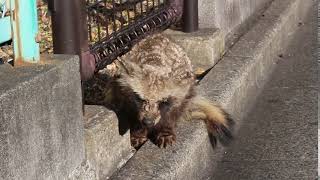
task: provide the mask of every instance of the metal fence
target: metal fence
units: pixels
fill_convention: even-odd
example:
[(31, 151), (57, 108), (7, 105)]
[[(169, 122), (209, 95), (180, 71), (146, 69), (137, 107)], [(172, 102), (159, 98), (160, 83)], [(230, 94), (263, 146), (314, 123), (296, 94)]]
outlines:
[(128, 0), (130, 1), (122, 0), (97, 1), (87, 0), (88, 22), (88, 26), (90, 42), (94, 43), (101, 42), (101, 40), (109, 39), (111, 35), (112, 36), (129, 27), (130, 25), (138, 23), (140, 19), (147, 16), (151, 13), (154, 13), (154, 10), (160, 10), (164, 5), (164, 0)]
[(95, 56), (97, 70), (104, 68), (108, 64), (110, 63), (119, 56), (129, 51), (133, 44), (147, 35), (156, 31), (162, 30), (168, 27), (174, 19), (169, 17), (172, 16), (167, 9), (168, 8), (168, 4), (166, 0), (99, 0), (97, 1), (87, 0), (88, 25), (88, 29), (91, 53)]
[[(197, 16), (191, 15), (197, 13), (197, 0), (104, 0), (48, 0), (49, 4), (49, 8), (52, 14), (53, 40), (54, 53), (63, 54), (79, 54), (81, 62), (81, 71), (83, 79), (87, 79), (93, 71), (101, 70), (111, 63), (118, 57), (129, 51), (133, 45), (150, 34), (164, 30), (182, 19), (182, 24), (187, 25), (185, 29), (188, 32), (195, 30), (197, 26)], [(86, 12), (82, 11), (86, 5)]]

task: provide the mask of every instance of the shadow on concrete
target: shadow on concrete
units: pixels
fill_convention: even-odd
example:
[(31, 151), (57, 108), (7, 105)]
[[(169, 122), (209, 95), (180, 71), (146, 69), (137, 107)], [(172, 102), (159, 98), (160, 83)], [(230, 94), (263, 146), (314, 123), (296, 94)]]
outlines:
[(119, 100), (124, 97), (114, 97), (121, 95), (114, 91), (115, 82), (115, 78), (109, 76), (105, 74), (97, 74), (91, 79), (83, 83), (83, 97), (85, 105), (98, 105), (103, 106), (115, 112), (117, 116), (119, 127), (119, 135), (123, 135), (132, 127), (134, 123), (137, 119), (137, 112), (132, 111), (133, 108), (130, 108), (131, 105), (129, 103), (123, 104), (126, 103)]

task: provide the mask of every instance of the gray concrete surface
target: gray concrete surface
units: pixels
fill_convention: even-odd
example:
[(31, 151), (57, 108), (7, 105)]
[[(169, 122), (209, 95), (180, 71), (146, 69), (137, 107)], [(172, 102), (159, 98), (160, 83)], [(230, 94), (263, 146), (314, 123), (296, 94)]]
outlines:
[(64, 179), (69, 176), (72, 172), (84, 159), (83, 121), (80, 77), (79, 68), (79, 61), (77, 57), (73, 56), (57, 55), (58, 56), (42, 57), (40, 65), (29, 65), (13, 68), (8, 65), (0, 65), (0, 179), (10, 180), (11, 179), (37, 180), (48, 179)]
[(264, 8), (267, 3), (271, 2), (271, 0), (227, 0), (229, 1), (223, 0), (204, 0), (199, 2), (199, 24), (200, 28), (217, 28), (221, 29), (224, 35), (225, 35), (231, 32), (238, 26), (248, 19), (251, 16), (260, 10)]
[(215, 23), (216, 27), (221, 29), (225, 35), (236, 32), (235, 29), (249, 18), (256, 14), (260, 11), (272, 1), (273, 0), (231, 0), (227, 1), (223, 0), (216, 0), (215, 3)]
[(86, 160), (82, 167), (87, 166), (91, 168), (80, 168), (76, 180), (82, 179), (84, 180), (93, 179), (97, 180), (101, 179), (103, 180), (108, 178), (113, 173), (124, 165), (133, 155), (135, 151), (133, 147), (131, 147), (130, 141), (129, 132), (128, 132), (122, 136), (119, 133), (118, 121), (115, 113), (102, 106), (90, 105), (85, 105), (85, 114), (84, 118), (85, 126), (85, 138)]
[(199, 2), (199, 21), (200, 27), (199, 31), (192, 33), (185, 33), (178, 31), (170, 30), (166, 30), (165, 33), (167, 35), (175, 42), (183, 48), (191, 59), (195, 71), (205, 69), (209, 69), (219, 61), (227, 49), (232, 46), (235, 41), (252, 27), (252, 26), (270, 4), (271, 0), (244, 0), (246, 1), (232, 0), (228, 1), (222, 0), (204, 0)]
[[(241, 120), (247, 111), (251, 101), (255, 99), (268, 76), (276, 64), (276, 57), (287, 44), (293, 33), (298, 27), (299, 22), (303, 19), (312, 4), (312, 1), (294, 0), (275, 0), (271, 6), (265, 13), (268, 15), (259, 20), (257, 24), (234, 45), (231, 50), (213, 69), (202, 82), (198, 90), (203, 95), (210, 99), (218, 102), (229, 111), (236, 120), (239, 127), (242, 122)], [(203, 124), (199, 122), (180, 122), (177, 135), (178, 140), (175, 145), (165, 150), (159, 149), (149, 141), (135, 154), (119, 172), (114, 175), (111, 179), (193, 179), (210, 179), (214, 170), (216, 170), (218, 165), (218, 160), (222, 158), (225, 150), (221, 145), (213, 150), (209, 142), (206, 131)]]
[(317, 75), (319, 68), (316, 58), (316, 14), (314, 7), (314, 11), (309, 11), (307, 20), (302, 23), (294, 37), (285, 51), (282, 52), (282, 57), (277, 58), (277, 65), (268, 82), (254, 104), (253, 107), (244, 119), (239, 130), (238, 137), (231, 146), (226, 149), (223, 157), (219, 162), (216, 170), (212, 172), (213, 180), (231, 180), (240, 179), (251, 180), (262, 179), (269, 180), (273, 179), (282, 180), (290, 180), (294, 179), (305, 180), (313, 180), (317, 179), (317, 124), (317, 95), (319, 91)]
[(216, 0), (201, 0), (199, 1), (198, 2), (198, 10), (199, 22), (199, 26), (201, 29), (204, 28), (217, 28), (215, 24), (216, 22), (215, 18), (216, 8), (215, 9), (216, 4)]
[(172, 40), (179, 45), (180, 45), (190, 58), (195, 71), (199, 69), (207, 69), (211, 67), (217, 63), (221, 58), (225, 52), (225, 40), (220, 30), (212, 28), (205, 29), (200, 29), (199, 31), (192, 33), (184, 33), (179, 31), (167, 30), (166, 29), (165, 34)]

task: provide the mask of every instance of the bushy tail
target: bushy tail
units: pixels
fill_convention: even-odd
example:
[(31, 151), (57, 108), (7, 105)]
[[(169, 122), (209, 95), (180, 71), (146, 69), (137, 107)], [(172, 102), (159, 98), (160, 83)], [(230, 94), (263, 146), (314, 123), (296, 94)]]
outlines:
[(194, 97), (189, 105), (188, 113), (189, 111), (189, 118), (194, 119), (200, 119), (204, 121), (206, 125), (211, 143), (214, 147), (217, 144), (217, 140), (219, 140), (221, 144), (225, 145), (228, 144), (233, 137), (231, 131), (232, 126), (234, 125), (234, 121), (231, 118), (229, 114), (225, 112), (222, 108), (200, 97)]

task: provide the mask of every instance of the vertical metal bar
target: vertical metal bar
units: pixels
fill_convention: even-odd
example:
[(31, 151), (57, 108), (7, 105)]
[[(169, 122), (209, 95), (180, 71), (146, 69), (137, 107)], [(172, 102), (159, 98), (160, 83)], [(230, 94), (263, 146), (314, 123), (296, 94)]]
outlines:
[(182, 31), (185, 32), (194, 32), (198, 30), (199, 29), (198, 16), (198, 0), (184, 0), (184, 5), (182, 19)]
[(98, 40), (100, 43), (101, 39), (101, 25), (99, 21), (104, 22), (102, 20), (104, 19), (98, 19), (98, 16), (97, 18), (97, 26)]
[[(88, 33), (89, 39), (92, 43), (93, 40), (92, 33), (92, 25), (93, 19), (92, 14), (88, 12), (87, 15), (88, 13)], [(91, 1), (87, 0), (87, 4), (91, 3), (89, 2)]]
[[(104, 20), (103, 24), (104, 22), (104, 26), (106, 29), (106, 37), (110, 36), (109, 35), (109, 29), (108, 31), (109, 26), (108, 21), (108, 17), (103, 17), (104, 19), (102, 20)], [(104, 1), (104, 7), (107, 8), (107, 1)], [(106, 15), (104, 14), (103, 14), (104, 16)]]
[(52, 5), (53, 6), (51, 10), (52, 14), (52, 18), (53, 40), (53, 48), (55, 54), (80, 54), (81, 50), (79, 45), (80, 39), (80, 34), (84, 34), (80, 32), (81, 27), (80, 22), (81, 24), (81, 5), (80, 0), (67, 0), (69, 1), (61, 0), (50, 0)]
[(150, 11), (149, 10), (149, 0), (146, 0), (146, 12)]
[(36, 0), (28, 0), (30, 1), (22, 0), (15, 0), (10, 3), (14, 13), (11, 15), (11, 19), (13, 28), (13, 32), (14, 52), (15, 60), (14, 64), (17, 65), (24, 62), (35, 63), (40, 61), (39, 52), (39, 45), (36, 41), (36, 37), (38, 33), (37, 8), (37, 4)]
[(143, 1), (144, 0), (140, 1), (140, 7), (141, 9), (140, 14), (142, 17), (143, 13)]
[[(124, 25), (123, 16), (123, 10), (121, 10), (120, 13), (120, 18), (119, 16), (120, 22), (120, 28), (122, 29)], [(122, 0), (120, 0), (119, 5), (119, 7), (122, 7), (123, 3)]]
[(137, 18), (137, 3), (135, 3), (134, 6), (134, 13), (133, 18), (134, 16), (133, 21), (135, 18), (136, 16)]
[(116, 32), (117, 29), (116, 18), (115, 16), (116, 12), (114, 9), (115, 9), (115, 0), (112, 0), (112, 8), (113, 6), (112, 11), (112, 22), (113, 20), (112, 24), (113, 28), (113, 33)]
[[(55, 55), (56, 54), (70, 54), (79, 55), (80, 59), (81, 77), (84, 80), (89, 78), (93, 74), (95, 66), (94, 57), (89, 53), (88, 36), (88, 32), (86, 14), (86, 0), (49, 0), (50, 10), (52, 13), (53, 45)], [(26, 1), (22, 0), (20, 1)]]
[(127, 17), (128, 21), (127, 24), (128, 26), (131, 22), (129, 21), (131, 21), (130, 17), (131, 19), (130, 14), (129, 6), (130, 8), (129, 3), (125, 3), (127, 4), (126, 7)]
[(106, 29), (106, 37), (110, 37), (108, 36), (112, 33), (109, 33), (109, 18), (107, 17), (105, 17), (106, 23), (105, 21), (106, 25), (105, 23)]

